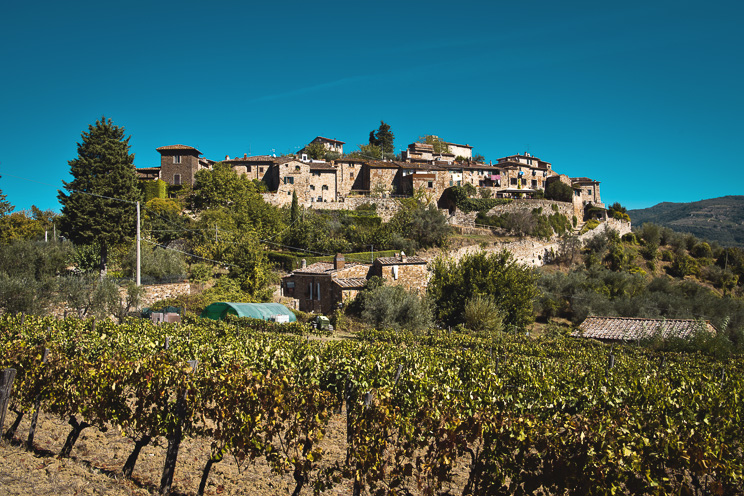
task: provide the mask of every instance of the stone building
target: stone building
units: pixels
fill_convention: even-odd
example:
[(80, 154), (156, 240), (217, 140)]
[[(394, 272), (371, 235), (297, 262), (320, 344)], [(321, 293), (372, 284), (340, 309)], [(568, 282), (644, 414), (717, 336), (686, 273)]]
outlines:
[(332, 262), (319, 262), (298, 269), (282, 279), (281, 283), (282, 295), (297, 300), (299, 311), (329, 314), (355, 297), (363, 288), (367, 280), (374, 275), (384, 278), (387, 285), (400, 285), (410, 291), (425, 292), (428, 279), (427, 261), (419, 257), (407, 257), (402, 253), (393, 257), (381, 257), (376, 259), (373, 264), (346, 263), (343, 254), (337, 254)]
[(345, 142), (333, 139), (318, 136), (312, 140), (310, 144), (321, 143), (328, 151), (338, 153), (339, 155), (343, 155), (343, 146)]
[(601, 202), (600, 197), (599, 186), (600, 182), (586, 177), (581, 177), (577, 178), (571, 178), (571, 184), (574, 190), (574, 196), (579, 198), (582, 204), (604, 208), (604, 204)]
[(421, 257), (409, 256), (402, 252), (392, 257), (379, 257), (374, 262), (371, 271), (371, 275), (380, 277), (384, 279), (387, 285), (401, 285), (408, 291), (414, 291), (421, 295), (425, 294), (429, 275), (427, 261)]
[[(280, 157), (264, 155), (259, 156), (225, 157), (223, 162), (229, 164), (236, 172), (265, 183), (269, 192), (263, 195), (267, 202), (280, 206), (291, 203), (292, 193), (296, 191), (299, 201), (306, 207), (343, 202), (350, 196), (369, 196), (380, 198), (400, 195), (411, 196), (418, 194), (428, 203), (440, 203), (447, 188), (469, 184), (488, 193), (483, 193), (491, 197), (528, 198), (537, 190), (544, 190), (551, 180), (560, 180), (574, 189), (577, 217), (582, 216), (585, 205), (605, 208), (600, 197), (599, 182), (586, 177), (574, 178), (557, 174), (550, 163), (526, 153), (499, 158), (495, 164), (479, 164), (469, 160), (454, 162), (455, 155), (467, 158), (472, 156), (472, 146), (446, 143), (450, 148), (450, 154), (434, 154), (432, 144), (413, 142), (403, 154), (405, 161), (380, 161), (345, 157), (329, 162), (304, 160), (294, 156)], [(137, 169), (141, 180), (162, 179), (172, 185), (193, 184), (195, 172), (203, 168), (211, 168), (215, 162), (201, 157), (198, 149), (184, 145), (171, 145), (156, 149), (161, 155), (161, 166)], [(312, 143), (322, 143), (329, 151), (342, 152), (344, 142), (319, 136)]]
[(200, 158), (201, 152), (195, 148), (181, 144), (160, 147), (155, 150), (161, 154), (160, 176), (159, 178), (171, 185), (177, 186), (194, 184), (194, 175), (199, 169), (212, 167), (210, 161)]

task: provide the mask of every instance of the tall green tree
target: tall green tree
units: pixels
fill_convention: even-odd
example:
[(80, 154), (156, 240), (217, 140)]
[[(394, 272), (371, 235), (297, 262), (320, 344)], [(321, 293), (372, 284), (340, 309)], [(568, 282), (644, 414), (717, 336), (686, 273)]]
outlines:
[(438, 318), (448, 325), (455, 325), (466, 321), (466, 304), (473, 298), (479, 296), (492, 298), (502, 315), (504, 324), (507, 329), (523, 329), (534, 320), (533, 311), (533, 300), (538, 296), (537, 277), (533, 270), (517, 263), (509, 252), (505, 250), (499, 253), (489, 253), (481, 252), (463, 256), (459, 262), (452, 259), (439, 258), (434, 261), (432, 269), (432, 277), (427, 290), (437, 309)]
[(383, 121), (381, 123), (377, 130), (370, 131), (369, 144), (377, 147), (381, 150), (383, 158), (386, 156), (391, 158), (394, 154), (394, 135), (390, 130), (390, 126)]
[(67, 194), (60, 191), (58, 197), (62, 205), (61, 232), (76, 244), (87, 244), (96, 243), (100, 248), (100, 273), (105, 276), (110, 248), (133, 238), (136, 228), (135, 202), (141, 200), (141, 193), (137, 186), (137, 178), (129, 143), (130, 137), (126, 136), (124, 128), (114, 125), (111, 120), (103, 117), (81, 134), (82, 141), (77, 144), (78, 158), (68, 161), (73, 179), (70, 183), (62, 181)]

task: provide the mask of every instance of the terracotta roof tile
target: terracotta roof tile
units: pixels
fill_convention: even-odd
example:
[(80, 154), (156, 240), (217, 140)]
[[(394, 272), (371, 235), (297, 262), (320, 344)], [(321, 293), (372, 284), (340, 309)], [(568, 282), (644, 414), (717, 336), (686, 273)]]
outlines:
[(157, 148), (156, 147), (156, 151), (161, 152), (159, 151), (180, 150), (192, 150), (198, 152), (199, 155), (201, 155), (200, 151), (193, 147), (188, 146), (179, 144), (175, 145), (170, 145)]
[(367, 278), (338, 278), (334, 280), (334, 284), (335, 283), (342, 288), (347, 289), (352, 289), (363, 288), (367, 281)]
[[(587, 318), (571, 336), (607, 340), (630, 341), (649, 337), (660, 331), (663, 337), (689, 337), (701, 328), (701, 321), (690, 319), (652, 319), (592, 316)], [(704, 321), (702, 329), (711, 333), (717, 333), (709, 321)]]
[[(315, 274), (331, 274), (336, 271), (334, 263), (330, 262), (316, 262), (304, 268), (297, 269), (292, 273), (297, 273), (304, 274), (308, 273)], [(347, 268), (358, 265), (366, 265), (353, 262), (346, 262), (344, 268)]]
[(423, 258), (415, 256), (407, 256), (405, 261), (401, 261), (401, 257), (380, 257), (375, 260), (383, 265), (396, 265), (419, 264), (427, 264), (427, 260)]

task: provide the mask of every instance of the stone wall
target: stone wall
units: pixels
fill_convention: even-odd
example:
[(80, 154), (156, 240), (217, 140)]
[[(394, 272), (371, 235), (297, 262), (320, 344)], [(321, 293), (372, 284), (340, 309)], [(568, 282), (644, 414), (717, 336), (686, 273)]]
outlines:
[(512, 202), (494, 207), (488, 212), (488, 215), (501, 215), (505, 213), (511, 213), (524, 210), (531, 211), (537, 208), (542, 208), (545, 215), (550, 215), (554, 213), (553, 206), (555, 205), (558, 213), (562, 214), (570, 220), (574, 214), (574, 208), (572, 203), (541, 199), (528, 200), (522, 199), (515, 199)]
[(316, 203), (308, 205), (311, 208), (331, 210), (354, 210), (358, 207), (365, 204), (375, 204), (377, 207), (377, 215), (381, 217), (384, 222), (388, 222), (400, 208), (400, 204), (397, 199), (389, 198), (383, 198), (363, 197), (346, 197), (343, 201), (333, 202)]
[(177, 297), (178, 296), (191, 294), (191, 285), (187, 282), (182, 283), (166, 284), (144, 286), (145, 290), (145, 294), (142, 300), (142, 307), (148, 307), (160, 300)]

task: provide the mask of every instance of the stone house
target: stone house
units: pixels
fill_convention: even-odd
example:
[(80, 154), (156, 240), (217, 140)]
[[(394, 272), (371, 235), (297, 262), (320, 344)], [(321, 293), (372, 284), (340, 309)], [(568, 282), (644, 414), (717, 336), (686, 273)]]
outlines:
[(171, 185), (177, 186), (194, 184), (194, 176), (197, 171), (203, 168), (209, 168), (213, 162), (200, 158), (201, 152), (195, 148), (188, 146), (179, 144), (160, 147), (155, 150), (160, 153), (161, 157), (160, 174), (159, 178)]
[(383, 278), (388, 285), (401, 285), (408, 291), (413, 291), (421, 295), (425, 294), (429, 275), (427, 261), (421, 257), (409, 256), (402, 252), (392, 257), (379, 257), (374, 262), (371, 271), (371, 275)]
[(228, 154), (222, 162), (229, 165), (240, 175), (244, 175), (253, 180), (263, 181), (269, 190), (274, 190), (278, 187), (279, 181), (279, 177), (276, 168), (277, 163), (280, 163), (284, 158), (277, 158), (269, 155), (255, 156), (249, 156), (245, 153), (243, 157), (230, 158)]
[(346, 263), (343, 254), (337, 254), (332, 262), (319, 262), (299, 268), (281, 280), (282, 296), (290, 297), (296, 300), (299, 311), (329, 314), (355, 297), (363, 288), (369, 278), (375, 275), (385, 278), (386, 284), (403, 286), (407, 289), (424, 293), (428, 279), (427, 261), (419, 257), (406, 257), (404, 253), (394, 257), (378, 257), (373, 264)]
[(599, 186), (600, 182), (586, 177), (580, 177), (578, 178), (570, 178), (572, 186), (574, 190), (574, 195), (583, 205), (596, 206), (604, 209), (604, 204), (601, 202), (600, 197)]
[(310, 144), (321, 143), (328, 151), (338, 153), (339, 155), (343, 155), (343, 146), (345, 142), (333, 139), (318, 136), (311, 141)]

